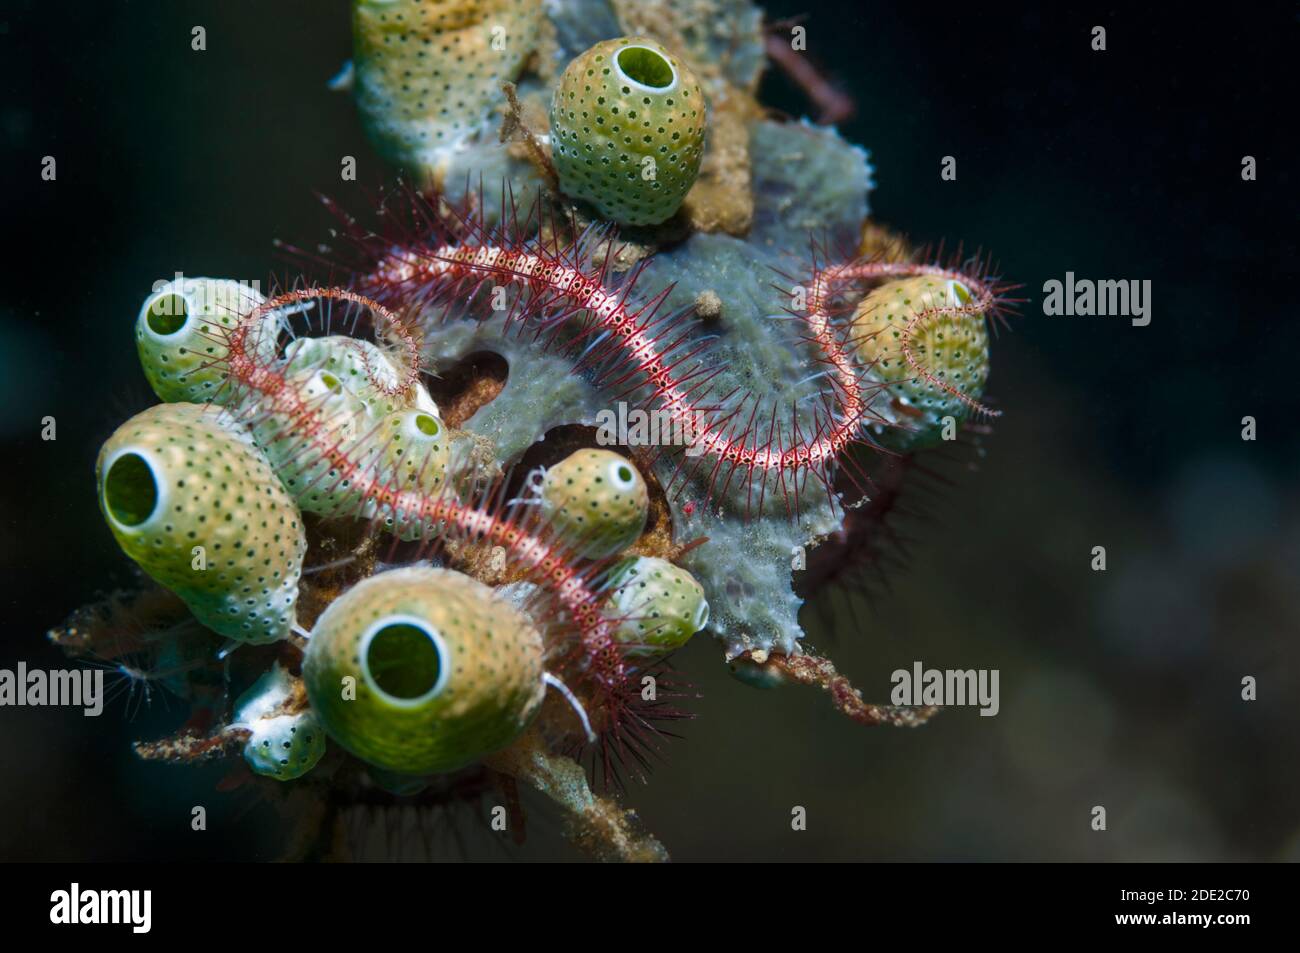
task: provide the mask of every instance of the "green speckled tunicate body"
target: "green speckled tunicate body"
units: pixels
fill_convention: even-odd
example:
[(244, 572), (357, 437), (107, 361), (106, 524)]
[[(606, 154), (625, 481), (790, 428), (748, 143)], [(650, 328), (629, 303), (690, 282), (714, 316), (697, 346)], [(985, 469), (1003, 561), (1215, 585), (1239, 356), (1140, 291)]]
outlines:
[(373, 417), (392, 412), (413, 405), (436, 416), (438, 409), (422, 385), (415, 386), (409, 393), (397, 394), (392, 393), (403, 380), (402, 371), (385, 351), (371, 342), (343, 335), (331, 335), (323, 337), (301, 337), (285, 348), (284, 362), (287, 373), (305, 370), (318, 370), (337, 378), (342, 388), (355, 397)]
[(293, 681), (277, 662), (235, 702), (232, 725), (250, 732), (243, 749), (245, 761), (256, 774), (282, 781), (294, 780), (308, 773), (319, 761), (326, 751), (326, 732), (316, 713), (310, 708), (299, 709), (291, 703)]
[[(374, 434), (368, 456), (370, 466), (384, 475), (385, 482), (396, 490), (417, 492), (426, 499), (436, 498), (444, 491), (451, 460), (449, 433), (440, 418), (423, 410), (407, 409), (385, 415), (378, 430)], [(405, 539), (412, 539), (421, 535), (426, 528), (418, 518), (411, 518), (398, 525), (390, 507), (384, 507), (382, 514), (378, 505), (367, 502), (360, 514), (367, 518), (378, 516), (386, 529)]]
[(648, 510), (648, 491), (643, 477), (632, 463), (617, 453), (600, 449), (584, 449), (575, 452), (548, 469), (541, 485), (542, 509), (559, 536), (575, 546), (578, 553), (588, 558), (602, 558), (620, 552), (637, 540), (645, 526)]
[[(416, 382), (407, 393), (389, 393), (401, 379), (400, 371), (381, 349), (371, 343), (341, 336), (297, 339), (286, 350), (284, 372), (287, 384), (298, 391), (321, 420), (329, 443), (347, 452), (358, 469), (404, 490), (419, 489), (434, 496), (444, 487), (450, 460), (450, 447), (447, 430), (423, 384)], [(308, 448), (285, 415), (263, 414), (252, 431), (274, 468), (302, 510), (325, 516), (375, 517), (377, 511), (318, 451)], [(386, 526), (409, 537), (420, 533), (419, 525), (396, 527), (391, 516), (380, 516)]]
[(358, 757), (379, 768), (416, 776), (455, 770), (511, 743), (526, 726), (543, 698), (541, 636), (525, 616), (476, 580), (450, 569), (410, 568), (386, 572), (365, 580), (333, 602), (318, 619), (307, 650), (303, 672), (309, 698), (334, 740)]
[(657, 42), (646, 37), (625, 37), (598, 43), (568, 64), (550, 105), (552, 156), (564, 193), (591, 202), (603, 216), (623, 224), (644, 225), (661, 223), (675, 213), (697, 177), (704, 148), (707, 110), (700, 84), (686, 65)]
[[(230, 280), (203, 278), (183, 278), (163, 284), (146, 299), (137, 318), (135, 331), (139, 356), (146, 378), (160, 399), (170, 402), (225, 401), (231, 390), (222, 388), (226, 375), (220, 363), (226, 354), (222, 336), (237, 325), (242, 317), (266, 300), (255, 288)], [(280, 318), (267, 314), (250, 333), (249, 348), (264, 361), (270, 361), (276, 352)]]
[(219, 408), (185, 403), (160, 404), (133, 417), (115, 431), (100, 451), (97, 472), (101, 509), (121, 548), (158, 582), (182, 598), (200, 622), (220, 634), (247, 643), (266, 643), (285, 637), (294, 623), (298, 586), (306, 541), (299, 511), (250, 437)]
[(258, 722), (257, 729), (245, 744), (244, 755), (246, 762), (256, 774), (284, 781), (294, 780), (306, 774), (318, 763), (326, 748), (326, 731), (312, 711), (308, 711), (297, 715), (285, 715)]
[[(857, 306), (853, 319), (852, 333), (858, 355), (872, 379), (887, 383), (893, 405), (878, 399), (872, 407), (894, 418), (897, 424), (881, 435), (882, 440), (904, 449), (921, 446), (941, 439), (944, 416), (962, 422), (969, 414), (969, 405), (926, 379), (913, 368), (902, 351), (907, 327), (918, 314), (932, 308), (963, 306), (971, 301), (970, 291), (959, 282), (937, 277), (922, 276), (887, 283), (871, 291)], [(989, 369), (988, 333), (984, 314), (940, 313), (913, 328), (910, 351), (914, 359), (933, 376), (976, 400), (982, 396)]]
[(542, 21), (541, 0), (353, 0), (355, 93), (360, 115), (371, 139), (386, 158), (406, 166), (436, 173), (447, 156), (482, 129), (492, 107), (500, 97), (500, 82), (516, 79), (536, 45)]
[(655, 557), (638, 557), (623, 564), (612, 574), (610, 586), (614, 589), (607, 603), (611, 612), (623, 617), (614, 636), (630, 654), (647, 654), (673, 650), (683, 645), (708, 623), (709, 608), (703, 589), (690, 573), (665, 560)]

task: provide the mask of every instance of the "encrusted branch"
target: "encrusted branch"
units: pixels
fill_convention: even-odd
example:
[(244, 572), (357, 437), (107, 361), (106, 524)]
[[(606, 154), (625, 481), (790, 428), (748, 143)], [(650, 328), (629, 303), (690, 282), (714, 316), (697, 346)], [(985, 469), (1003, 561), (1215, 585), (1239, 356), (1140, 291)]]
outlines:
[(185, 728), (173, 736), (150, 742), (135, 742), (133, 746), (136, 754), (144, 760), (160, 760), (175, 763), (197, 763), (216, 760), (237, 753), (242, 745), (253, 733), (246, 728), (226, 728), (214, 734), (203, 734), (192, 728)]
[(781, 679), (819, 688), (828, 693), (836, 709), (858, 723), (871, 726), (884, 725), (899, 727), (917, 727), (924, 724), (940, 710), (939, 706), (902, 706), (867, 703), (848, 678), (838, 673), (833, 663), (828, 659), (808, 654), (792, 656), (774, 655), (758, 658), (751, 652), (746, 652), (737, 661), (761, 665), (765, 671), (775, 674)]
[(499, 134), (499, 140), (503, 143), (519, 142), (524, 149), (529, 160), (545, 178), (552, 191), (559, 192), (559, 182), (557, 173), (549, 152), (542, 140), (533, 130), (525, 117), (523, 109), (518, 99), (516, 85), (511, 82), (501, 82), (501, 88), (508, 100), (508, 106), (503, 119)]
[(613, 800), (595, 795), (590, 789), (585, 771), (573, 759), (547, 751), (543, 742), (534, 729), (509, 748), (486, 759), (485, 763), (493, 770), (526, 782), (569, 812), (574, 842), (598, 858), (636, 862), (663, 862), (669, 859), (666, 849), (654, 837), (639, 831), (635, 823), (635, 812), (622, 808)]

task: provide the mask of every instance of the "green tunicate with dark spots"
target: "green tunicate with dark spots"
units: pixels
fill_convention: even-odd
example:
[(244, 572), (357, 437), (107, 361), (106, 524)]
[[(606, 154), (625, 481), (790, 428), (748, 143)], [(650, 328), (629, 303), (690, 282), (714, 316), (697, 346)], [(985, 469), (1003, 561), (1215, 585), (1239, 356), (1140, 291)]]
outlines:
[(414, 776), (454, 771), (510, 744), (523, 731), (540, 705), (545, 690), (542, 678), (543, 645), (540, 633), (521, 612), (471, 577), (450, 570), (417, 567), (390, 571), (368, 578), (334, 601), (317, 620), (306, 652), (303, 675), (310, 702), (334, 740), (356, 756), (381, 769)]
[(643, 477), (634, 465), (624, 457), (612, 451), (592, 448), (576, 451), (547, 470), (541, 486), (542, 510), (560, 538), (573, 545), (580, 555), (594, 559), (614, 555), (634, 543), (644, 530), (648, 512), (648, 490)]
[(243, 748), (244, 760), (256, 774), (282, 781), (292, 781), (307, 774), (320, 760), (327, 748), (326, 732), (314, 710), (301, 707), (294, 697), (295, 680), (277, 662), (236, 701), (232, 725), (248, 732)]
[[(329, 442), (346, 454), (357, 472), (373, 477), (399, 490), (417, 491), (430, 498), (443, 491), (450, 463), (450, 435), (424, 385), (419, 381), (402, 391), (402, 373), (387, 352), (370, 342), (337, 335), (317, 338), (300, 338), (286, 347), (283, 370), (286, 386), (296, 391), (318, 419)], [(303, 511), (326, 516), (356, 516), (377, 519), (385, 528), (407, 539), (418, 537), (426, 529), (413, 514), (395, 514), (365, 498), (349, 475), (339, 471), (325, 455), (305, 446), (299, 428), (290, 416), (276, 412), (262, 414), (253, 425), (253, 436), (263, 448), (277, 474)]]
[[(962, 311), (973, 300), (970, 290), (961, 282), (937, 276), (920, 276), (885, 283), (868, 293), (855, 309), (852, 326), (858, 357), (871, 379), (887, 384), (889, 400), (877, 399), (873, 407), (894, 426), (882, 430), (878, 439), (894, 448), (910, 450), (940, 442), (944, 437), (945, 417), (958, 424), (970, 416), (970, 404), (934, 382), (946, 383), (974, 401), (982, 397), (989, 372), (989, 349), (986, 317), (983, 313)], [(910, 336), (910, 357), (935, 380), (930, 380), (908, 361), (902, 344)]]
[(146, 573), (184, 600), (198, 621), (219, 634), (246, 643), (266, 643), (285, 637), (293, 624), (306, 537), (298, 509), (249, 435), (218, 406), (166, 402), (140, 413), (119, 427), (101, 449), (96, 470), (102, 511), (120, 546)]
[(708, 623), (709, 607), (702, 587), (689, 572), (663, 559), (655, 557), (637, 557), (622, 564), (613, 571), (609, 585), (613, 590), (607, 602), (607, 611), (620, 619), (615, 637), (630, 654), (654, 654), (679, 648)]
[(552, 158), (564, 193), (590, 202), (605, 217), (627, 225), (650, 225), (664, 222), (676, 212), (697, 177), (704, 150), (707, 110), (700, 84), (685, 63), (654, 40), (644, 37), (622, 37), (596, 44), (569, 63), (553, 95), (550, 115)]
[[(245, 316), (266, 299), (254, 287), (230, 280), (203, 278), (182, 278), (159, 285), (144, 302), (137, 317), (135, 332), (138, 353), (146, 378), (160, 399), (170, 402), (224, 402), (232, 395), (232, 388), (223, 386), (227, 376), (223, 363), (228, 352), (223, 340)], [(248, 333), (247, 348), (268, 364), (276, 354), (280, 324), (277, 315), (264, 315)]]
[(539, 41), (544, 17), (540, 0), (353, 0), (353, 86), (363, 126), (378, 151), (390, 160), (424, 173), (438, 174), (447, 159), (480, 133), (495, 104), (503, 101), (501, 82), (518, 79)]

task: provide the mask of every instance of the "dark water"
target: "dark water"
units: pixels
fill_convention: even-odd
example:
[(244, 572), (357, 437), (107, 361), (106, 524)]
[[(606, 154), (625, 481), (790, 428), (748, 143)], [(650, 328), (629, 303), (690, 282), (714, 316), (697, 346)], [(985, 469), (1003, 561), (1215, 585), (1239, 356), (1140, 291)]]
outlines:
[[(683, 661), (706, 695), (666, 764), (631, 800), (677, 858), (1294, 859), (1299, 858), (1300, 540), (1296, 376), (1296, 18), (1291, 4), (1136, 14), (1101, 5), (1056, 4), (1034, 12), (806, 2), (767, 4), (773, 20), (806, 12), (810, 53), (858, 105), (843, 133), (870, 149), (876, 170), (875, 215), (915, 238), (991, 248), (1028, 299), (1014, 332), (995, 342), (991, 391), (1006, 412), (980, 466), (926, 506), (909, 566), (872, 605), (805, 615), (811, 641), (881, 701), (892, 670), (912, 664), (1001, 669), (1002, 711), (996, 719), (950, 711), (919, 732), (849, 725), (810, 691), (756, 692), (729, 679), (712, 644), (693, 644)], [(0, 108), (6, 249), (0, 312), (0, 664), (60, 665), (41, 635), (68, 610), (132, 576), (96, 512), (91, 472), (96, 448), (119, 421), (152, 401), (137, 367), (129, 325), (152, 281), (175, 273), (264, 277), (275, 265), (270, 240), (322, 234), (313, 188), (340, 195), (339, 156), (359, 156), (365, 184), (387, 175), (364, 140), (349, 100), (323, 88), (350, 50), (345, 2), (39, 4), (9, 1), (0, 10)], [(0, 858), (270, 857), (278, 823), (272, 810), (213, 790), (222, 770), (143, 766), (128, 753), (130, 739), (163, 735), (184, 715), (176, 700), (124, 721), (119, 710), (94, 721), (66, 712), (0, 709)], [(1086, 278), (1151, 280), (1153, 317), (1145, 328), (1118, 317), (1044, 317), (1042, 284), (1069, 271)], [(541, 816), (519, 857), (575, 856)], [(765, 101), (793, 115), (809, 109), (798, 89), (774, 72), (764, 82)], [(1100, 803), (1110, 814), (1105, 836), (1089, 830), (1089, 810)], [(209, 807), (209, 833), (189, 832), (192, 805)], [(792, 805), (808, 808), (808, 831), (789, 830)], [(190, 51), (192, 25), (207, 27), (208, 51)], [(1093, 546), (1107, 546), (1108, 571), (1089, 571)], [(1259, 701), (1239, 700), (1245, 675), (1259, 679)], [(1088, 48), (1092, 26), (1108, 29), (1106, 52)], [(944, 155), (957, 157), (957, 181), (939, 180)], [(43, 155), (57, 157), (57, 181), (39, 178)], [(57, 441), (39, 440), (44, 416), (57, 418)], [(1239, 437), (1245, 415), (1259, 421), (1256, 442)], [(1256, 157), (1258, 180), (1241, 181), (1244, 155)]]

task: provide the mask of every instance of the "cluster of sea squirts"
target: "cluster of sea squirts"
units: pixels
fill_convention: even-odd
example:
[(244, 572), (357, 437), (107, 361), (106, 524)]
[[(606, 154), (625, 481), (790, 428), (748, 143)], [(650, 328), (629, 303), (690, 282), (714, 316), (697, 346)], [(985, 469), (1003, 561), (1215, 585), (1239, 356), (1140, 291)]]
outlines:
[[(273, 643), (299, 633), (307, 640), (301, 674), (309, 704), (291, 711), (266, 699), (284, 692), (284, 673), (260, 681), (238, 705), (234, 723), (252, 731), (243, 748), (252, 769), (285, 781), (308, 772), (323, 752), (325, 735), (375, 767), (415, 776), (455, 770), (511, 744), (528, 725), (543, 698), (546, 647), (540, 627), (507, 599), (463, 572), (427, 566), (388, 570), (366, 579), (331, 603), (307, 634), (295, 615), (299, 582), (308, 545), (303, 511), (336, 518), (372, 516), (353, 479), (330, 471), (331, 461), (306, 452), (290, 421), (261, 407), (232, 383), (220, 330), (264, 303), (255, 292), (231, 282), (198, 278), (169, 283), (147, 299), (137, 319), (137, 347), (146, 376), (164, 401), (126, 421), (103, 445), (97, 469), (101, 510), (123, 550), (152, 578), (181, 598), (199, 623), (236, 645)], [(401, 373), (387, 351), (344, 335), (296, 339), (276, 355), (283, 316), (270, 311), (252, 330), (253, 347), (328, 424), (330, 440), (365, 470), (431, 497), (457, 493), (450, 431), (423, 384), (397, 389)], [(635, 543), (645, 529), (649, 505), (646, 483), (634, 463), (609, 449), (577, 450), (542, 473), (532, 500), (551, 539), (577, 559), (610, 561)], [(709, 610), (701, 588), (686, 571), (658, 557), (630, 556), (608, 569), (606, 606), (614, 638), (632, 654), (672, 651), (705, 625)]]
[[(292, 420), (255, 400), (231, 378), (223, 341), (254, 313), (247, 349), (330, 424), (328, 436), (362, 471), (383, 475), (398, 490), (469, 500), (482, 489), (482, 473), (504, 473), (558, 426), (593, 426), (611, 396), (585, 384), (569, 356), (538, 348), (476, 302), (453, 303), (422, 329), (419, 358), (427, 374), (449, 371), (483, 350), (503, 356), (510, 371), (498, 393), (453, 428), (392, 348), (347, 336), (293, 337), (288, 315), (242, 284), (201, 278), (180, 280), (150, 294), (139, 312), (135, 333), (144, 374), (162, 402), (130, 419), (103, 445), (97, 469), (101, 509), (122, 550), (228, 646), (290, 643), (301, 649), (300, 675), (278, 660), (237, 701), (229, 723), (253, 772), (284, 781), (311, 772), (331, 741), (377, 771), (415, 777), (459, 770), (519, 742), (540, 716), (558, 649), (520, 583), (431, 562), (378, 571), (336, 596), (307, 628), (296, 601), (317, 518), (369, 522), (401, 539), (428, 538), (430, 527), (393, 524), (328, 457), (306, 451)], [(695, 308), (716, 394), (758, 394), (754, 406), (792, 408), (784, 436), (817, 431), (826, 405), (814, 354), (791, 335), (788, 313), (810, 233), (828, 246), (873, 252), (881, 247), (866, 204), (872, 181), (866, 153), (827, 128), (769, 118), (755, 100), (765, 29), (757, 9), (742, 0), (432, 2), (355, 0), (351, 83), (366, 130), (382, 155), (452, 201), (473, 202), (465, 183), (474, 182), (483, 228), (499, 227), (505, 195), (544, 194), (577, 220), (623, 226), (623, 244), (605, 249), (615, 272), (640, 262), (639, 288), (666, 289), (665, 307)], [(799, 654), (802, 635), (790, 554), (844, 534), (850, 506), (840, 486), (804, 497), (796, 513), (775, 493), (755, 509), (752, 485), (715, 490), (681, 475), (680, 457), (657, 455), (644, 474), (632, 454), (587, 446), (550, 465), (528, 483), (528, 505), (575, 559), (599, 562), (600, 607), (627, 658), (663, 656), (706, 628), (720, 640), (728, 658)], [(972, 405), (936, 383), (942, 379), (977, 399), (989, 369), (985, 317), (956, 310), (901, 346), (916, 313), (970, 300), (962, 283), (918, 277), (882, 283), (849, 307), (850, 341), (880, 399), (864, 432), (896, 454), (915, 454), (934, 442), (942, 422), (967, 420)], [(662, 489), (671, 539), (709, 542), (650, 555), (637, 551), (651, 508), (646, 476)]]

